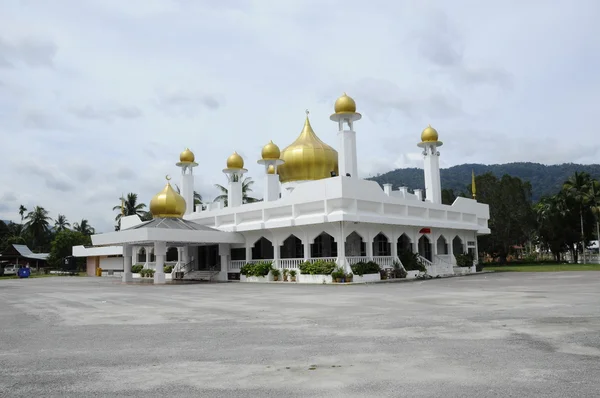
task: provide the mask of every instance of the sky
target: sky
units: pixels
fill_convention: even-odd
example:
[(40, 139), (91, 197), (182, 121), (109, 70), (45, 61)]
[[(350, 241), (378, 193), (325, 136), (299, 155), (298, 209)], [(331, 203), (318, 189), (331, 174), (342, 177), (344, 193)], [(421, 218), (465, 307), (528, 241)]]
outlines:
[(444, 146), (440, 148), (442, 168), (464, 163), (540, 162), (546, 164), (600, 162), (600, 141), (595, 114), (600, 106), (600, 25), (600, 2), (593, 0), (486, 0), (396, 0), (284, 0), (53, 0), (2, 0), (0, 10), (0, 219), (19, 221), (18, 206), (46, 208), (53, 219), (63, 213), (71, 223), (86, 219), (100, 232), (112, 231), (121, 193), (135, 192), (146, 205), (164, 186), (167, 173), (178, 184), (180, 171), (175, 165), (181, 151), (188, 147), (196, 154), (195, 188), (209, 201), (219, 194), (213, 184), (226, 184), (225, 160), (234, 150), (243, 156), (257, 198), (262, 196), (264, 169), (257, 164), (262, 146), (272, 140), (282, 149), (293, 142), (303, 127), (306, 109), (310, 110), (311, 123), (319, 138), (337, 148), (337, 124), (329, 120), (335, 99), (345, 92), (355, 99), (363, 120), (355, 123), (360, 176), (365, 177), (404, 167), (422, 167), (422, 158), (416, 144), (428, 123), (437, 129)]

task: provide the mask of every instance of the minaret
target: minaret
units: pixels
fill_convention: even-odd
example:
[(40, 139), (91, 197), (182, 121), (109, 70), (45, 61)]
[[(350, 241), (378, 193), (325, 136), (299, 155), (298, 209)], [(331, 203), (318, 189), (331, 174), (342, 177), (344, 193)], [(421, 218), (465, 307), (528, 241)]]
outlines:
[(361, 119), (361, 114), (356, 112), (356, 105), (355, 101), (345, 93), (336, 100), (334, 107), (335, 113), (330, 116), (331, 121), (338, 122), (339, 131), (338, 132), (339, 145), (338, 150), (338, 164), (340, 176), (346, 176), (358, 179), (357, 164), (356, 134), (353, 128), (353, 122)]
[(422, 131), (420, 144), (418, 142), (418, 147), (423, 148), (424, 164), (425, 191), (426, 201), (433, 203), (441, 204), (441, 184), (439, 162), (440, 152), (436, 149), (444, 144), (440, 141), (438, 141), (438, 132), (430, 125)]
[(192, 151), (188, 148), (180, 154), (180, 161), (176, 165), (182, 169), (181, 188), (181, 196), (185, 199), (186, 207), (185, 215), (192, 213), (194, 210), (194, 183), (193, 168), (199, 165), (195, 161), (195, 156)]
[(279, 158), (281, 154), (279, 147), (271, 141), (263, 147), (261, 154), (262, 159), (257, 162), (265, 166), (265, 171), (264, 201), (274, 201), (280, 198), (280, 187), (279, 176), (277, 173), (277, 167), (285, 162)]
[(244, 164), (243, 158), (235, 151), (227, 160), (227, 167), (223, 171), (227, 176), (229, 184), (228, 187), (228, 196), (227, 200), (228, 202), (227, 207), (237, 207), (242, 205), (243, 198), (242, 185), (243, 174), (247, 172), (247, 170), (243, 168)]

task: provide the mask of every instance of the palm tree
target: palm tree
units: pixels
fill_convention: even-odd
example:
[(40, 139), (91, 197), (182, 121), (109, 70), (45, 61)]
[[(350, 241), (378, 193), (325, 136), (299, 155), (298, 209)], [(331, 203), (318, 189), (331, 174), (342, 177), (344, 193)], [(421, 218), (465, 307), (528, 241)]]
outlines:
[(95, 234), (95, 229), (89, 224), (88, 220), (84, 219), (82, 219), (80, 223), (75, 222), (74, 224), (73, 222), (73, 229), (76, 231), (80, 232), (85, 235), (91, 235)]
[(600, 181), (596, 180), (593, 180), (590, 185), (591, 185), (591, 192), (590, 199), (591, 209), (596, 219), (596, 236), (597, 242), (599, 249), (599, 263), (600, 261)]
[(24, 215), (27, 211), (27, 208), (23, 205), (21, 204), (19, 207), (19, 213), (21, 218), (21, 222), (22, 224), (24, 219)]
[(71, 225), (68, 221), (65, 215), (63, 215), (59, 214), (57, 220), (56, 218), (54, 227), (57, 232), (63, 231), (64, 230), (71, 226)]
[[(193, 194), (194, 200), (194, 205), (198, 205), (203, 203), (203, 199), (201, 194), (200, 194), (196, 191), (195, 190)], [(180, 188), (175, 183), (176, 190), (180, 195), (181, 193)]]
[(126, 197), (121, 197), (120, 199), (121, 203), (117, 206), (113, 206), (113, 211), (118, 210), (118, 214), (115, 219), (120, 225), (120, 221), (121, 217), (125, 216), (138, 215), (141, 219), (147, 211), (143, 210), (147, 207), (144, 203), (137, 203), (138, 195), (135, 193), (128, 193)]
[[(259, 201), (258, 199), (249, 196), (249, 192), (252, 192), (251, 186), (255, 183), (254, 182), (251, 177), (246, 177), (242, 182), (242, 203), (244, 204), (249, 203), (253, 203)], [(228, 204), (228, 189), (220, 184), (215, 184), (215, 187), (221, 191), (221, 195), (217, 196), (214, 200), (215, 202), (219, 201), (223, 201), (225, 206), (229, 205)]]
[(33, 247), (41, 248), (42, 241), (49, 231), (49, 223), (52, 219), (48, 215), (48, 211), (40, 206), (35, 206), (33, 210), (27, 214), (24, 218), (24, 220), (27, 220), (24, 226), (24, 230), (30, 234), (33, 240)]
[(590, 190), (591, 179), (590, 175), (584, 172), (580, 173), (576, 172), (563, 184), (563, 188), (566, 192), (569, 198), (573, 200), (578, 207), (580, 219), (581, 238), (583, 257), (583, 261), (585, 264), (585, 240), (583, 218), (584, 206), (588, 203), (591, 189)]

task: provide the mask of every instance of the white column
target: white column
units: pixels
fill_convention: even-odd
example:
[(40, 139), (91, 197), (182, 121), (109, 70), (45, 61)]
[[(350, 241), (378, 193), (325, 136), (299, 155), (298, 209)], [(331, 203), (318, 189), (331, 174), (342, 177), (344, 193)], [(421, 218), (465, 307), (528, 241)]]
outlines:
[(154, 247), (154, 251), (156, 259), (155, 266), (154, 280), (154, 284), (165, 284), (166, 280), (164, 272), (164, 264), (166, 252), (166, 242), (155, 242)]
[(279, 258), (280, 256), (279, 239), (275, 236), (272, 237), (273, 253), (273, 267), (275, 268), (279, 268)]
[[(228, 207), (238, 207), (242, 205), (242, 181), (230, 181), (228, 189)], [(239, 179), (242, 179), (241, 175)]]
[(132, 273), (131, 268), (132, 270), (132, 246), (125, 244), (123, 246), (123, 253), (124, 269), (122, 277), (122, 282), (126, 283), (133, 281)]
[(338, 262), (337, 260), (338, 266), (342, 267), (347, 273), (351, 271), (350, 267), (347, 263), (346, 259), (345, 246), (345, 239), (344, 222), (340, 222), (340, 225), (338, 231), (338, 235), (336, 238), (337, 246)]
[(423, 194), (422, 189), (414, 189), (414, 193), (417, 197), (418, 200), (421, 201), (423, 200)]
[(228, 269), (230, 257), (230, 244), (219, 244), (220, 268), (218, 279), (221, 281), (228, 281)]
[(280, 188), (279, 175), (275, 174), (266, 174), (264, 192), (264, 201), (274, 201), (279, 199), (280, 193)]
[(311, 253), (310, 249), (312, 241), (311, 242), (308, 232), (304, 233), (304, 260), (306, 261), (311, 257)]
[(150, 254), (153, 247), (152, 246), (149, 246), (145, 247), (145, 254), (146, 252), (145, 262), (143, 268), (145, 269), (149, 269), (150, 267), (150, 262), (151, 254)]
[(372, 259), (373, 255), (373, 237), (371, 231), (369, 231), (365, 234), (366, 244), (366, 254), (367, 258)]
[(391, 237), (390, 243), (391, 245), (391, 254), (393, 258), (394, 262), (398, 257), (398, 253), (397, 248), (399, 235), (395, 232), (392, 232)]
[(194, 191), (194, 177), (192, 173), (192, 168), (191, 167), (187, 168), (183, 168), (182, 174), (181, 185), (181, 196), (186, 200), (186, 205), (185, 216), (194, 212), (194, 199), (193, 195)]
[(357, 161), (356, 138), (356, 132), (349, 130), (343, 130), (338, 132), (339, 145), (338, 160), (340, 176), (345, 176), (349, 173), (352, 178), (358, 178), (357, 173)]
[(176, 268), (180, 267), (182, 262), (183, 256), (183, 247), (177, 247), (177, 262), (175, 266), (175, 268)]
[(425, 193), (426, 201), (434, 203), (441, 204), (441, 186), (439, 162), (439, 153), (436, 145), (432, 144), (423, 148), (424, 162)]

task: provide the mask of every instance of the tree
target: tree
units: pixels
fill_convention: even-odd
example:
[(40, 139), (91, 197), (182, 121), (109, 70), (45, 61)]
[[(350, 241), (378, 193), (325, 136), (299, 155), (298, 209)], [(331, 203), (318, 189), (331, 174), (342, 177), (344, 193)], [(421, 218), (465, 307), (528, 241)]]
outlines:
[[(568, 206), (566, 197), (562, 191), (559, 194), (542, 198), (534, 207), (537, 224), (537, 230), (541, 245), (552, 253), (556, 261), (561, 261), (561, 255), (564, 251), (573, 247), (573, 243), (576, 243), (579, 235), (578, 228), (573, 228), (573, 212)], [(575, 214), (575, 220), (577, 219)]]
[(78, 231), (73, 231), (68, 229), (64, 229), (56, 234), (51, 244), (51, 247), (48, 262), (51, 266), (56, 267), (61, 265), (65, 257), (72, 255), (72, 250), (73, 246), (84, 245), (91, 245), (91, 241), (90, 236)]
[(118, 198), (122, 202), (118, 205), (113, 207), (113, 211), (117, 210), (118, 212), (115, 221), (119, 222), (122, 216), (129, 216), (134, 215), (143, 216), (145, 212), (146, 205), (143, 203), (137, 203), (138, 195), (135, 193), (128, 193), (126, 197)]
[[(194, 191), (193, 194), (194, 201), (194, 205), (198, 205), (203, 203), (203, 198), (201, 194), (196, 191)], [(181, 194), (181, 192), (179, 186), (175, 185), (176, 189), (177, 192)]]
[(47, 210), (40, 206), (35, 206), (33, 210), (26, 215), (23, 220), (27, 220), (24, 226), (25, 231), (31, 235), (33, 248), (42, 249), (49, 232), (49, 221), (51, 221)]
[(596, 180), (592, 180), (590, 186), (591, 184), (591, 191), (590, 200), (591, 210), (595, 217), (596, 221), (596, 238), (598, 242), (600, 248), (600, 181)]
[[(253, 203), (259, 201), (258, 199), (249, 196), (249, 193), (252, 192), (251, 186), (255, 183), (254, 182), (251, 177), (246, 177), (242, 182), (242, 203), (246, 204), (247, 203)], [(225, 206), (229, 205), (228, 204), (228, 189), (220, 184), (215, 184), (215, 187), (221, 191), (221, 195), (217, 196), (214, 200), (214, 202), (223, 201)]]
[(88, 220), (84, 219), (82, 219), (80, 223), (75, 222), (73, 225), (73, 230), (81, 233), (88, 236), (95, 234), (95, 229), (89, 224)]
[[(476, 176), (477, 196), (478, 202), (485, 203), (490, 206), (490, 219), (488, 224), (492, 234), (479, 237), (479, 249), (500, 258), (500, 262), (505, 262), (507, 256), (512, 250), (513, 246), (525, 244), (530, 236), (532, 231), (535, 227), (535, 220), (531, 200), (531, 186), (528, 182), (524, 182), (518, 178), (506, 175), (499, 179), (490, 173)], [(470, 184), (467, 190), (471, 191)]]
[(68, 221), (65, 215), (62, 215), (60, 213), (55, 221), (54, 227), (57, 232), (59, 232), (66, 229), (71, 226), (71, 225)]
[(452, 205), (455, 200), (456, 200), (456, 196), (453, 189), (442, 189), (441, 197), (442, 201), (442, 204), (451, 205)]
[(584, 207), (589, 203), (591, 188), (591, 178), (589, 174), (585, 173), (575, 172), (563, 185), (563, 190), (566, 194), (568, 198), (574, 202), (578, 209), (580, 219), (581, 243), (581, 248), (584, 255), (584, 261), (585, 259), (585, 252), (586, 242), (584, 230)]
[(27, 208), (23, 205), (21, 204), (19, 207), (19, 213), (21, 218), (21, 222), (22, 224), (24, 219), (24, 215), (27, 211)]

